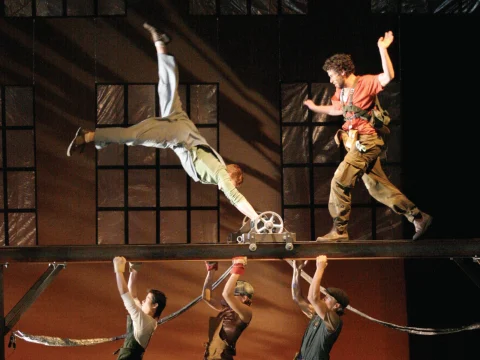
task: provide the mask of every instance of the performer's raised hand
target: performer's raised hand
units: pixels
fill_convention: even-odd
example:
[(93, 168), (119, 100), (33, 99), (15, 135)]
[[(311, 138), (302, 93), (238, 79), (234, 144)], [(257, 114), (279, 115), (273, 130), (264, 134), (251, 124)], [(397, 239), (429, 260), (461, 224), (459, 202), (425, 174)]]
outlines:
[(114, 268), (114, 272), (117, 273), (123, 273), (125, 270), (126, 259), (125, 258), (121, 256), (118, 256), (113, 259)]
[(232, 260), (233, 268), (232, 266), (231, 272), (232, 274), (236, 274), (241, 275), (243, 274), (245, 270), (245, 266), (247, 265), (247, 257), (245, 256), (241, 256), (239, 257), (234, 257)]
[(129, 262), (129, 270), (130, 272), (134, 271), (138, 272), (142, 265), (142, 263), (140, 262)]
[(218, 269), (218, 262), (214, 261), (205, 261), (206, 268), (208, 272), (213, 271), (219, 270)]
[(377, 43), (377, 46), (380, 48), (388, 48), (392, 42), (393, 42), (394, 38), (392, 31), (387, 31), (383, 37), (380, 37)]

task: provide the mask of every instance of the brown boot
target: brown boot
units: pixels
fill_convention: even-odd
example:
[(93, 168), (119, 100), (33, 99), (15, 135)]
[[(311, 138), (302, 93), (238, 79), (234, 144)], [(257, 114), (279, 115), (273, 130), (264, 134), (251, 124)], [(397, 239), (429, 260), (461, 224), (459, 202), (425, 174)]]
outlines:
[(343, 241), (347, 241), (349, 240), (349, 236), (347, 231), (346, 230), (340, 234), (334, 227), (330, 232), (323, 236), (317, 238), (315, 242), (326, 242), (330, 241), (334, 242)]
[(419, 212), (421, 216), (417, 219), (414, 220), (413, 223), (415, 227), (415, 231), (416, 231), (413, 237), (414, 241), (418, 240), (427, 230), (431, 224), (433, 220), (433, 217), (423, 212)]

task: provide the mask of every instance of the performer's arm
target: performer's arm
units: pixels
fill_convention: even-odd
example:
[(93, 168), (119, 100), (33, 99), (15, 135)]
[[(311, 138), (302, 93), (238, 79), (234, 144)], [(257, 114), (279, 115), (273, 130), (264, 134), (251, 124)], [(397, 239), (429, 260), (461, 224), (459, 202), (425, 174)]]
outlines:
[(235, 257), (232, 262), (234, 266), (232, 267), (231, 274), (224, 288), (222, 295), (228, 304), (239, 316), (241, 320), (245, 323), (249, 323), (252, 317), (252, 311), (250, 307), (242, 302), (239, 296), (235, 296), (235, 290), (237, 281), (244, 272), (247, 261), (247, 257)]
[(140, 268), (140, 264), (138, 263), (131, 263), (130, 261), (129, 265), (130, 277), (129, 275), (128, 288), (130, 293), (134, 299), (138, 299), (137, 289), (137, 285), (138, 269)]
[(301, 273), (303, 269), (307, 262), (307, 261), (303, 262), (295, 260), (293, 262), (293, 270), (291, 288), (293, 301), (299, 306), (301, 310), (307, 317), (311, 318), (314, 314), (314, 310), (312, 306), (307, 302), (303, 296), (300, 284)]
[(392, 31), (385, 32), (384, 37), (380, 37), (377, 43), (381, 59), (383, 73), (379, 74), (378, 78), (382, 86), (385, 87), (394, 77), (394, 69), (387, 49), (393, 41), (394, 37)]
[(207, 274), (205, 280), (202, 293), (202, 299), (211, 307), (216, 310), (221, 311), (221, 305), (218, 299), (212, 297), (212, 287), (214, 280), (214, 274), (216, 270), (218, 270), (218, 262), (210, 262), (205, 262), (207, 270)]
[(125, 293), (129, 292), (129, 291), (124, 275), (126, 260), (124, 257), (116, 257), (113, 259), (114, 269), (116, 276), (117, 287), (120, 295), (122, 295)]
[(336, 106), (332, 105), (317, 105), (311, 100), (309, 99), (304, 101), (304, 105), (306, 106), (312, 111), (316, 113), (326, 114), (327, 115), (336, 116), (343, 115), (343, 112), (341, 108), (337, 108)]
[(245, 196), (240, 193), (233, 183), (226, 169), (221, 169), (218, 174), (219, 184), (218, 182), (219, 189), (223, 191), (225, 195), (230, 201), (242, 214), (246, 216), (252, 220), (256, 219), (258, 215), (252, 206), (245, 197)]
[(131, 317), (133, 324), (135, 339), (141, 343), (142, 347), (149, 343), (144, 341), (142, 342), (139, 338), (139, 334), (145, 327), (145, 318), (149, 317), (148, 315), (144, 314), (140, 307), (141, 305), (137, 299), (134, 299), (129, 291), (127, 283), (125, 280), (124, 275), (126, 260), (124, 257), (115, 257), (113, 260), (115, 275), (116, 273), (117, 286), (125, 307)]
[(235, 205), (236, 207), (241, 213), (250, 218), (250, 220), (255, 220), (258, 216), (258, 215), (252, 206), (245, 197), (242, 200)]
[(316, 270), (314, 276), (312, 280), (309, 288), (308, 299), (317, 314), (324, 320), (326, 314), (328, 310), (327, 306), (324, 301), (321, 297), (321, 288), (320, 284), (323, 276), (324, 271), (327, 265), (327, 258), (324, 254), (316, 257)]

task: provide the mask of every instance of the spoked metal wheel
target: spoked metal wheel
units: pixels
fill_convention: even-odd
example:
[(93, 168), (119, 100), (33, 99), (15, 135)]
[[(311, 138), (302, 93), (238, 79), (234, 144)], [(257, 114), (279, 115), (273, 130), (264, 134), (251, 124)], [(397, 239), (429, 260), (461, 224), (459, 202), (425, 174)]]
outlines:
[(262, 213), (255, 219), (255, 223), (254, 228), (257, 233), (264, 234), (278, 234), (283, 232), (283, 221), (281, 217), (275, 212), (268, 211)]

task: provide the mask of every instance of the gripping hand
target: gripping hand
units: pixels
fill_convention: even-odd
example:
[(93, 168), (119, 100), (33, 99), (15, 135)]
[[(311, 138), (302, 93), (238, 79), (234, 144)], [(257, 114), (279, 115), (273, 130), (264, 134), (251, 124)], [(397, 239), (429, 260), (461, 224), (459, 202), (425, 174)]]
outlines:
[(218, 262), (214, 261), (206, 261), (205, 263), (207, 271), (218, 270)]
[(118, 256), (113, 259), (114, 268), (114, 272), (117, 273), (124, 273), (125, 269), (126, 260), (124, 257)]
[(231, 270), (231, 274), (235, 274), (242, 275), (245, 271), (245, 267), (247, 264), (247, 257), (243, 256), (241, 257), (234, 257), (232, 260), (233, 266)]
[(138, 272), (140, 269), (142, 265), (142, 263), (140, 262), (129, 262), (129, 271), (132, 272), (133, 270)]

